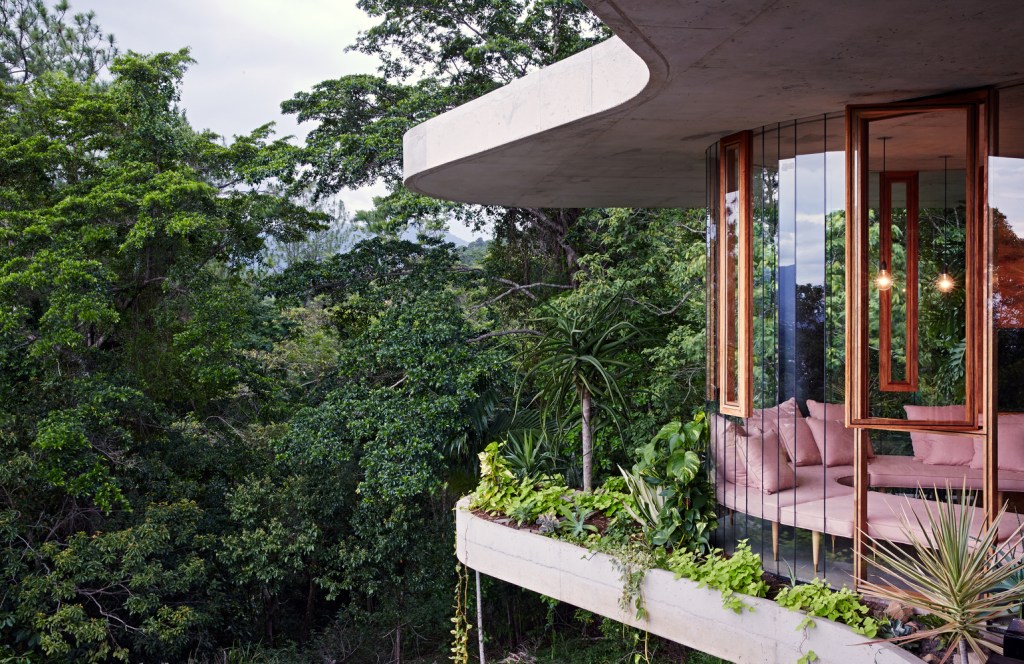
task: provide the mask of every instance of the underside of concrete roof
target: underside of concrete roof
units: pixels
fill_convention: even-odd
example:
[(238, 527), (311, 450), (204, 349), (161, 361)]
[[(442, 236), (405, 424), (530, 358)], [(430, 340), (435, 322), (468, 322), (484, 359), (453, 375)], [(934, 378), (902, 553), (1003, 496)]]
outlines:
[(1024, 5), (1018, 0), (898, 0), (825, 1), (811, 0), (585, 0), (612, 29), (616, 37), (417, 126), (404, 136), (404, 175), (408, 188), (440, 199), (524, 207), (703, 207), (705, 200), (704, 151), (719, 138), (733, 132), (842, 110), (848, 104), (894, 101), (1024, 80), (1024, 50), (1018, 46), (1024, 30)]

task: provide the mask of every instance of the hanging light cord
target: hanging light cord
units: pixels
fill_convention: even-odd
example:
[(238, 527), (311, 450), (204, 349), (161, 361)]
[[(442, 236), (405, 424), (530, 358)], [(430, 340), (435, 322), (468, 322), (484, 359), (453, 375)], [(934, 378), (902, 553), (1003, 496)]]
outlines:
[(943, 173), (944, 177), (943, 186), (943, 228), (940, 237), (942, 253), (942, 258), (943, 274), (948, 274), (947, 256), (945, 238), (945, 229), (948, 223), (947, 217), (948, 209), (948, 155), (943, 155), (944, 164)]

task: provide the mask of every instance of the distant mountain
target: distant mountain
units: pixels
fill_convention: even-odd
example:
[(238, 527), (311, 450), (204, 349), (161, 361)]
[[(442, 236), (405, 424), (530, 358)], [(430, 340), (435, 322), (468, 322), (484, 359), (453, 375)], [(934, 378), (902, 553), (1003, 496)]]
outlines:
[[(417, 242), (417, 236), (421, 234), (439, 238), (445, 242), (454, 244), (457, 247), (464, 247), (468, 245), (468, 242), (457, 236), (447, 231), (421, 231), (415, 228), (409, 227), (400, 237), (401, 239), (413, 242)], [(368, 234), (367, 237), (372, 237), (372, 234)]]

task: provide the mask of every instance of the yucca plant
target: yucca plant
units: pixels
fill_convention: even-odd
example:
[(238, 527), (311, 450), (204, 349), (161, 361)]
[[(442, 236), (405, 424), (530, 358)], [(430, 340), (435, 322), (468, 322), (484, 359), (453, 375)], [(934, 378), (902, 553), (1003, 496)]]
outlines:
[(862, 584), (861, 591), (866, 596), (905, 604), (935, 616), (943, 622), (940, 626), (887, 640), (898, 643), (948, 636), (951, 640), (941, 662), (945, 662), (958, 650), (961, 664), (968, 664), (968, 651), (973, 651), (984, 661), (984, 648), (1001, 654), (1002, 648), (987, 632), (987, 622), (1007, 615), (1019, 604), (1024, 593), (1024, 581), (1007, 586), (1005, 582), (1024, 570), (1024, 558), (1016, 557), (1013, 545), (1019, 543), (1023, 526), (1019, 526), (1001, 547), (997, 547), (999, 524), (1006, 515), (1005, 505), (992, 524), (981, 528), (977, 535), (972, 534), (973, 494), (964, 488), (958, 501), (937, 499), (927, 503), (927, 521), (915, 512), (912, 520), (905, 512), (901, 517), (901, 528), (911, 544), (912, 556), (889, 541), (869, 537), (874, 556), (873, 564), (887, 580), (886, 584), (867, 582)]

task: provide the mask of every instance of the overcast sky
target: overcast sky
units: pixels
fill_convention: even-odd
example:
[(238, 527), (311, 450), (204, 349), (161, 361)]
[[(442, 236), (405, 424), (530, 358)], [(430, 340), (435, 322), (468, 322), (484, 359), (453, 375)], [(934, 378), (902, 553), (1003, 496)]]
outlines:
[[(355, 6), (355, 0), (71, 0), (72, 12), (95, 10), (97, 23), (106, 31), (114, 34), (120, 49), (149, 53), (190, 47), (196, 61), (183, 80), (182, 103), (193, 126), (229, 136), (246, 133), (270, 120), (276, 122), (279, 134), (303, 137), (310, 127), (297, 125), (293, 117), (280, 114), (280, 103), (301, 90), (307, 90), (322, 80), (355, 73), (374, 73), (376, 60), (359, 53), (345, 51), (359, 33), (373, 25), (373, 21)], [(371, 196), (383, 194), (382, 188), (343, 193), (343, 197), (350, 212), (371, 207)], [(452, 229), (458, 236), (469, 237), (468, 229)]]

